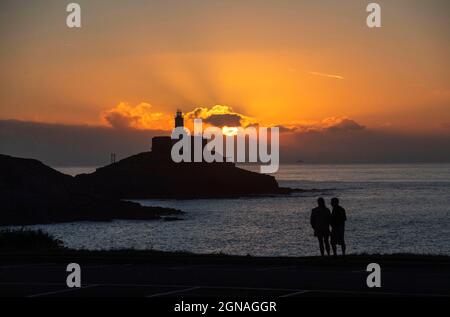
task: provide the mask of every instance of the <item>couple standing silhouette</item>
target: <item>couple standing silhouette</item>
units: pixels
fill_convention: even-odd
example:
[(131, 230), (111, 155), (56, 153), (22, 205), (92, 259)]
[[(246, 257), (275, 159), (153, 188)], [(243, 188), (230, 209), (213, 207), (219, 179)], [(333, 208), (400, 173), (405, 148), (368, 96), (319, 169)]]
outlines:
[[(317, 199), (318, 206), (312, 210), (310, 221), (314, 231), (314, 235), (318, 238), (321, 255), (324, 256), (325, 249), (329, 257), (330, 253), (330, 234), (331, 236), (331, 246), (333, 251), (333, 255), (337, 257), (337, 245), (341, 245), (342, 255), (345, 256), (346, 246), (344, 237), (345, 229), (346, 214), (345, 209), (340, 206), (338, 198), (332, 198), (331, 200), (332, 212), (326, 207), (324, 199), (321, 197)], [(331, 232), (329, 231), (331, 226)]]

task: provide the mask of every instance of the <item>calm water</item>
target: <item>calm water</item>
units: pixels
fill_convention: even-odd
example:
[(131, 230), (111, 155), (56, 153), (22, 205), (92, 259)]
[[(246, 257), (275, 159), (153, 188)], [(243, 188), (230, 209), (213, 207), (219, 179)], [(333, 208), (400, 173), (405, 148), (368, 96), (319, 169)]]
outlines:
[[(309, 224), (310, 209), (315, 205), (317, 194), (300, 194), (288, 197), (205, 200), (144, 200), (139, 202), (146, 205), (178, 208), (185, 211), (184, 220), (171, 222), (157, 221), (117, 221), (105, 223), (81, 222), (77, 223), (31, 226), (43, 229), (61, 239), (68, 247), (95, 249), (126, 248), (170, 250), (183, 250), (201, 253), (223, 252), (228, 254), (278, 256), (316, 255), (318, 247)], [(333, 189), (323, 195), (328, 201), (333, 196), (338, 196), (346, 209), (348, 218), (346, 238), (350, 252), (386, 253), (405, 252), (443, 254), (450, 254), (450, 165), (283, 165), (276, 176), (281, 186), (309, 189)], [(72, 169), (62, 171), (73, 174), (91, 169)]]

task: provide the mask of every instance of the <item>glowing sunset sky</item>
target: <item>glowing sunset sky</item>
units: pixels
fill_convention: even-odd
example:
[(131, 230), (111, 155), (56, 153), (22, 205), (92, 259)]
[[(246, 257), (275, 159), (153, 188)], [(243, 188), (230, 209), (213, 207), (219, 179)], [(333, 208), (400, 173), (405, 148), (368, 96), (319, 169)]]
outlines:
[(233, 0), (185, 1), (125, 1), (101, 0), (77, 1), (82, 7), (82, 29), (66, 28), (65, 1), (7, 1), (0, 3), (0, 24), (2, 43), (0, 54), (0, 119), (18, 119), (28, 121), (100, 125), (111, 124), (111, 113), (123, 111), (145, 116), (134, 127), (161, 129), (170, 128), (173, 113), (178, 107), (187, 113), (197, 107), (205, 107), (207, 112), (215, 105), (226, 105), (235, 112), (263, 124), (290, 126), (327, 123), (329, 119), (346, 120), (372, 128), (439, 133), (450, 130), (450, 2), (445, 0), (420, 1), (414, 0), (378, 1), (382, 7), (382, 29), (369, 29), (366, 25), (366, 6), (369, 1), (237, 1)]

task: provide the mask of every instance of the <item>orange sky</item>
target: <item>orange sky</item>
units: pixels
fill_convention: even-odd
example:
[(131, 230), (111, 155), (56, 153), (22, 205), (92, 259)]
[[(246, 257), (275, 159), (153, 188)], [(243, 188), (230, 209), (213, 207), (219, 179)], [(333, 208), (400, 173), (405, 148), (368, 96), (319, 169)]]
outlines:
[(79, 31), (65, 27), (65, 4), (52, 1), (6, 1), (1, 3), (0, 20), (2, 37), (0, 85), (0, 119), (17, 119), (33, 121), (99, 125), (112, 124), (104, 117), (115, 112), (120, 112), (132, 128), (170, 128), (174, 111), (179, 108), (188, 113), (198, 106), (210, 110), (215, 105), (228, 105), (227, 111), (238, 114), (264, 125), (325, 125), (330, 120), (341, 121), (347, 118), (370, 128), (432, 133), (442, 133), (450, 128), (450, 89), (449, 2), (439, 0), (425, 1), (411, 0), (379, 1), (383, 11), (381, 29), (369, 29), (366, 25), (365, 1), (322, 1), (315, 3), (304, 1), (227, 1), (211, 0), (128, 2), (98, 0), (94, 1), (79, 1), (83, 11), (83, 26)]

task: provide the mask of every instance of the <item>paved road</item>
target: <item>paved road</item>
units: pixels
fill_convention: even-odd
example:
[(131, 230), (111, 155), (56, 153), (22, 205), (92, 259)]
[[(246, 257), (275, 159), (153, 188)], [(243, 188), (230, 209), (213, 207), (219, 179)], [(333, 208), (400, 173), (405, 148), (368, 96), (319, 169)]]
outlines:
[(343, 296), (450, 296), (450, 268), (448, 264), (440, 266), (404, 266), (382, 267), (382, 288), (376, 290), (366, 287), (367, 274), (363, 265), (339, 266), (286, 265), (214, 264), (189, 264), (185, 265), (155, 264), (80, 264), (82, 268), (82, 289), (68, 289), (65, 283), (67, 274), (65, 265), (60, 263), (14, 264), (1, 263), (0, 268), (0, 296), (41, 297), (67, 296), (84, 297), (126, 296), (139, 297), (231, 297), (250, 296), (271, 298), (276, 297)]

